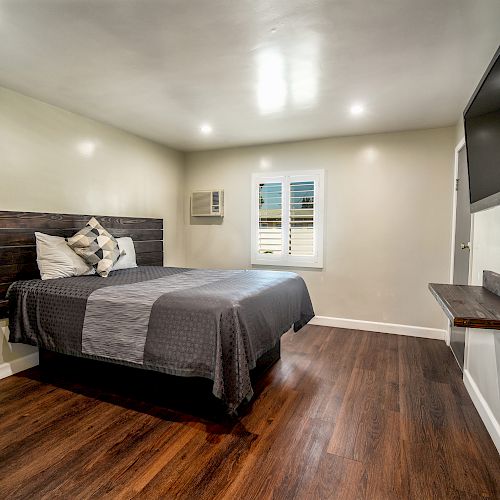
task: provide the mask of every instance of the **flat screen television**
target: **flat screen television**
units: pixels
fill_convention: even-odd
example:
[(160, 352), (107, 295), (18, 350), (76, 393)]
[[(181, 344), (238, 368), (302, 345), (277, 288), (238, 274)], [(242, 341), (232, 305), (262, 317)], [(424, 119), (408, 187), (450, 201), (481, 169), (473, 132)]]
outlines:
[(469, 102), (464, 112), (465, 135), (468, 164), (471, 212), (476, 212), (500, 204), (500, 46)]

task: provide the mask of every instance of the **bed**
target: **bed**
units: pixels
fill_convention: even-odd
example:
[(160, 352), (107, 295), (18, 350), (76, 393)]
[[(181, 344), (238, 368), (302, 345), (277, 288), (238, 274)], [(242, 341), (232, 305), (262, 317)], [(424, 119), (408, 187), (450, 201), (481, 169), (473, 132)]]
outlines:
[(301, 277), (294, 273), (256, 270), (215, 270), (163, 267), (163, 225), (160, 219), (113, 218), (98, 216), (112, 233), (133, 236), (139, 267), (112, 272), (108, 278), (82, 276), (41, 281), (33, 265), (36, 252), (31, 234), (36, 230), (64, 236), (72, 234), (91, 217), (62, 214), (44, 214), (0, 212), (0, 278), (4, 283), (6, 298), (0, 305), (9, 317), (10, 341), (35, 345), (42, 349), (68, 355), (130, 366), (176, 376), (199, 377), (211, 380), (213, 395), (222, 401), (227, 411), (232, 413), (253, 395), (250, 373), (262, 357), (279, 349), (280, 337), (292, 327), (296, 332), (314, 316), (307, 288)]

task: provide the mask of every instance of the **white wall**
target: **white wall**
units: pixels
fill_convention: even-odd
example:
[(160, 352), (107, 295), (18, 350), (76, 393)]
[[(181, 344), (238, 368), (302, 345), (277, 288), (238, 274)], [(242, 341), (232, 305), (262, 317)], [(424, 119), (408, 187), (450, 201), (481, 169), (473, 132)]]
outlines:
[[(0, 88), (0, 210), (57, 212), (68, 213), (95, 213), (104, 215), (153, 217), (164, 218), (166, 261), (169, 265), (184, 265), (183, 196), (184, 168), (182, 154), (125, 132), (10, 91)], [(4, 321), (0, 326), (0, 376), (23, 356), (33, 352), (32, 348), (19, 345), (11, 346), (6, 343), (7, 329)]]
[[(250, 268), (250, 177), (253, 172), (304, 169), (326, 169), (326, 209), (325, 264), (323, 270), (298, 270), (308, 283), (317, 315), (443, 329), (447, 328), (444, 316), (427, 289), (428, 282), (447, 282), (449, 278), (452, 196), (453, 154), (456, 132), (454, 127), (439, 129), (339, 138), (191, 153), (186, 154), (185, 220), (186, 224), (186, 265), (197, 267)], [(189, 218), (189, 193), (195, 189), (225, 188), (225, 216), (223, 222)]]
[[(500, 330), (468, 329), (466, 333), (466, 350), (464, 376), (464, 381), (475, 404), (500, 452)], [(483, 270), (490, 270), (500, 273), (500, 205), (473, 215), (472, 231), (471, 284), (481, 286)]]
[(471, 284), (478, 285), (482, 285), (482, 274), (483, 270), (491, 270), (500, 273), (500, 206), (499, 206), (473, 214), (472, 237), (473, 245), (471, 263), (472, 267), (471, 276)]

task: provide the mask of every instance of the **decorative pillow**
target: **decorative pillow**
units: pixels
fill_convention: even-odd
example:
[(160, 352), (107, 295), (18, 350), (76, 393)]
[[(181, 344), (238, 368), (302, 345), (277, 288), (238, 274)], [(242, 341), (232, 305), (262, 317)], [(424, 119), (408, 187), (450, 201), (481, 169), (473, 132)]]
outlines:
[(53, 236), (35, 231), (37, 258), (37, 263), (42, 280), (95, 274), (95, 269), (86, 262), (69, 247), (64, 237)]
[[(117, 238), (119, 249), (121, 254), (118, 260), (114, 265), (112, 270), (119, 270), (133, 268), (137, 268), (135, 248), (133, 241), (130, 237), (123, 237), (121, 238)], [(124, 251), (125, 255), (122, 255)]]
[(107, 277), (120, 255), (119, 247), (116, 239), (93, 217), (84, 228), (68, 239), (68, 245), (88, 263), (92, 265), (100, 276)]

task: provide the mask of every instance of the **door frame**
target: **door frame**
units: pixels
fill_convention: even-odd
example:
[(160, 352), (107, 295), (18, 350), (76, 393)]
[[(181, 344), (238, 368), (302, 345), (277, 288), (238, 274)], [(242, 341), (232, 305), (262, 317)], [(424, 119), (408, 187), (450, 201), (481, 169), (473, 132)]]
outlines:
[[(466, 145), (465, 138), (463, 136), (455, 147), (454, 162), (453, 187), (452, 220), (451, 244), (450, 255), (450, 265), (449, 280), (450, 284), (453, 283), (455, 249), (456, 239), (456, 221), (457, 195), (456, 184), (458, 176), (458, 159), (459, 151)], [(474, 215), (471, 213), (471, 226), (470, 231), (471, 247), (469, 253), (469, 273), (468, 282), (471, 283), (472, 268), (473, 240)], [(450, 345), (451, 326), (449, 321), (448, 323), (446, 344)]]

